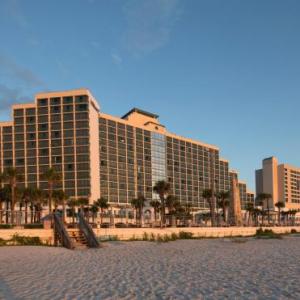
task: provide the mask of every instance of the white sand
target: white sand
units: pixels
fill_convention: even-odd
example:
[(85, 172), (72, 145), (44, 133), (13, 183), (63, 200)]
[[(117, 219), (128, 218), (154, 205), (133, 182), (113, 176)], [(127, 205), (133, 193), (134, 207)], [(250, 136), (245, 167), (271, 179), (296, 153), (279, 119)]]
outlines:
[(33, 247), (0, 247), (0, 299), (181, 299), (300, 299), (300, 237), (287, 237), (282, 240), (251, 240), (246, 243), (238, 243), (227, 240), (191, 240), (171, 242), (164, 244), (159, 244), (148, 242), (120, 242), (106, 243), (104, 248), (95, 250), (72, 251), (61, 248)]

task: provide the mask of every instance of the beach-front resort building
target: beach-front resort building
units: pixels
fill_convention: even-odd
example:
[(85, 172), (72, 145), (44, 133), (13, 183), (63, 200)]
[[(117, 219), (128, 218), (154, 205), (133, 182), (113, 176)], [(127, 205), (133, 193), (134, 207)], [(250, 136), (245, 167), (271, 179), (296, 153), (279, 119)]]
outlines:
[(265, 193), (272, 195), (272, 200), (270, 204), (272, 210), (277, 202), (283, 202), (286, 209), (293, 209), (300, 210), (300, 168), (295, 167), (284, 163), (282, 164), (278, 164), (278, 159), (275, 157), (270, 157), (263, 160), (261, 169), (256, 170), (256, 194)]
[[(229, 161), (220, 158), (220, 151), (218, 147), (171, 133), (159, 120), (159, 116), (136, 108), (132, 109), (122, 117), (116, 117), (103, 113), (98, 102), (86, 88), (68, 91), (40, 93), (36, 95), (34, 103), (24, 104), (16, 104), (12, 106), (13, 121), (0, 123), (0, 167), (2, 172), (13, 166), (22, 176), (22, 180), (18, 183), (18, 187), (36, 187), (47, 190), (48, 185), (43, 175), (51, 166), (61, 174), (62, 180), (54, 186), (58, 189), (63, 189), (70, 198), (87, 197), (91, 203), (101, 197), (107, 198), (112, 207), (130, 206), (130, 200), (142, 194), (148, 200), (159, 198), (153, 191), (153, 187), (158, 180), (167, 180), (171, 186), (171, 192), (183, 204), (189, 204), (195, 209), (207, 209), (207, 205), (202, 196), (202, 191), (213, 186), (215, 191), (230, 191)], [(250, 202), (254, 202), (254, 193), (247, 192), (246, 183), (240, 183), (241, 199), (243, 209)], [(296, 200), (293, 189), (289, 189), (286, 202), (292, 203)]]

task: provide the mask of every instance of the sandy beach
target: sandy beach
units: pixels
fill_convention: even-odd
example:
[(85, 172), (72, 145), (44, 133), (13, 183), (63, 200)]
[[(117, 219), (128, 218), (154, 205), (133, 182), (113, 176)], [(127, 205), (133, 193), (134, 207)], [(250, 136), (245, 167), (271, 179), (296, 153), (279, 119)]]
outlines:
[(230, 239), (208, 240), (183, 240), (161, 244), (149, 242), (115, 242), (105, 243), (102, 249), (77, 250), (71, 251), (63, 248), (41, 247), (0, 247), (0, 299), (182, 299), (300, 299), (300, 237), (286, 237), (281, 240), (249, 240), (244, 243), (234, 242)]

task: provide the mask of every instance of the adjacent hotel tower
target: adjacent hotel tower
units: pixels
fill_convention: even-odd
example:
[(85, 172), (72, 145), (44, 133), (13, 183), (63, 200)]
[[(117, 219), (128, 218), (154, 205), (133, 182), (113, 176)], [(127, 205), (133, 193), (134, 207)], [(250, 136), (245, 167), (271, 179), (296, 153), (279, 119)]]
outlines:
[[(55, 186), (59, 189), (63, 189), (70, 197), (88, 197), (91, 203), (101, 196), (107, 198), (112, 205), (121, 207), (130, 203), (131, 199), (142, 193), (148, 200), (158, 197), (153, 192), (153, 186), (159, 180), (167, 180), (171, 185), (172, 193), (183, 203), (191, 204), (195, 208), (204, 209), (207, 205), (202, 197), (202, 189), (213, 188), (217, 191), (226, 191), (230, 189), (230, 181), (229, 162), (219, 157), (219, 149), (214, 146), (198, 141), (178, 136), (167, 131), (166, 127), (160, 123), (157, 115), (135, 108), (130, 111), (121, 118), (114, 117), (101, 112), (99, 104), (87, 89), (79, 89), (70, 91), (42, 93), (36, 95), (34, 103), (13, 105), (13, 122), (0, 122), (0, 166), (2, 171), (10, 167), (15, 167), (23, 177), (23, 182), (17, 183), (21, 187), (29, 186), (47, 189), (47, 183), (43, 177), (43, 173), (50, 167), (55, 168), (62, 176), (62, 181)], [(242, 184), (244, 196), (241, 196), (242, 206), (249, 202), (254, 201), (254, 194), (246, 192), (246, 186)]]
[(280, 201), (285, 203), (285, 207), (288, 209), (300, 209), (300, 168), (294, 167), (290, 165), (286, 164), (278, 164), (278, 161), (276, 157), (271, 157), (263, 160), (262, 165), (262, 169), (256, 170), (256, 194), (265, 193), (272, 194), (272, 208), (274, 209), (276, 203)]

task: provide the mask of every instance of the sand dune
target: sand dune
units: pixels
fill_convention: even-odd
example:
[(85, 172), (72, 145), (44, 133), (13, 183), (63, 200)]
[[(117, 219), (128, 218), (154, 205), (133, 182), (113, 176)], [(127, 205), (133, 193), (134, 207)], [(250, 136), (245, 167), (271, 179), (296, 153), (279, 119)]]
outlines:
[(251, 240), (245, 243), (238, 243), (227, 240), (193, 240), (179, 241), (162, 244), (147, 242), (118, 242), (106, 243), (102, 249), (80, 250), (71, 251), (61, 248), (35, 247), (0, 247), (0, 299), (163, 299), (291, 299), (300, 299), (300, 238), (292, 237), (287, 237), (282, 240)]

